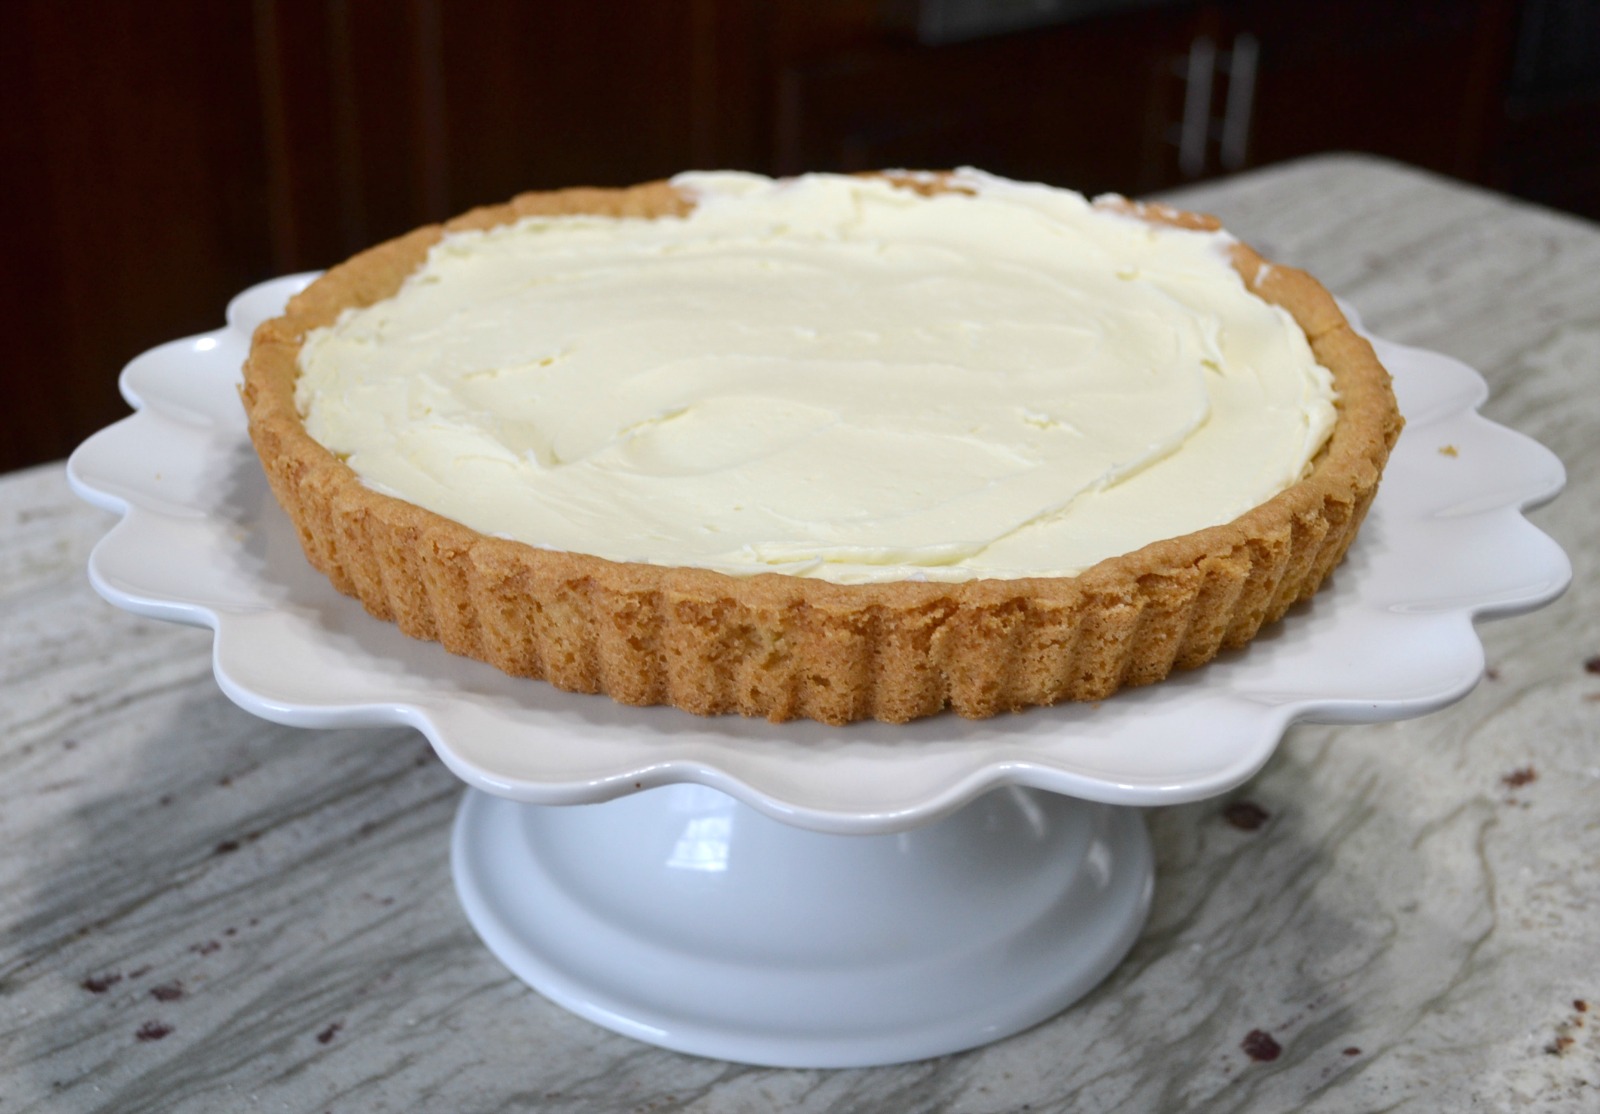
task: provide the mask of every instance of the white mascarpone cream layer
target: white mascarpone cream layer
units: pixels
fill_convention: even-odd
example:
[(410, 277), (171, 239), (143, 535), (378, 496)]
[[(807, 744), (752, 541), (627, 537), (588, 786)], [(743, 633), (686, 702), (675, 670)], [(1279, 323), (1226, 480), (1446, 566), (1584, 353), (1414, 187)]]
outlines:
[(954, 181), (966, 191), (926, 197), (877, 179), (813, 175), (783, 182), (736, 173), (682, 174), (674, 184), (698, 202), (686, 218), (539, 218), (444, 238), (395, 296), (313, 332), (302, 349), (297, 401), (312, 437), (344, 458), (366, 483), (491, 535), (618, 560), (705, 567), (739, 575), (773, 571), (846, 582), (1076, 574), (1104, 558), (1234, 518), (1299, 479), (1334, 424), (1332, 383), (1290, 316), (1249, 293), (1229, 263), (1227, 236), (1166, 228), (1093, 208), (1080, 195), (963, 170)]

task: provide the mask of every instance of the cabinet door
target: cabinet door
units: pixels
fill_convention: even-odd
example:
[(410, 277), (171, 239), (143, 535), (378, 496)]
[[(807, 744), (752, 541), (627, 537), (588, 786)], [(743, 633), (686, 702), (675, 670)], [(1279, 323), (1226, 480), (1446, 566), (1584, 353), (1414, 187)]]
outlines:
[[(0, 53), (0, 150), (13, 222), (0, 263), (0, 280), (12, 295), (0, 302), (0, 328), (9, 352), (0, 379), (0, 471), (66, 454), (78, 440), (127, 412), (114, 387), (120, 366), (147, 346), (218, 325), (227, 299), (249, 281), (323, 265), (423, 222), (527, 189), (578, 184), (622, 184), (672, 173), (697, 161), (716, 163), (715, 58), (735, 73), (743, 38), (723, 43), (722, 7), (702, 0), (618, 0), (601, 7), (497, 0), (350, 3), (345, 0), (261, 0), (255, 4), (178, 0), (96, 5), (91, 35), (80, 6), (44, 0), (8, 0)], [(744, 11), (748, 0), (725, 0), (729, 12)]]
[[(1198, 15), (1195, 40), (1170, 69), (1164, 112), (1187, 126), (1187, 158), (1176, 142), (1157, 176), (1185, 180), (1330, 150), (1366, 151), (1464, 177), (1482, 176), (1509, 60), (1513, 4), (1499, 0), (1305, 0), (1292, 4), (1246, 0), (1205, 6)], [(1206, 102), (1210, 108), (1186, 121), (1182, 105)]]
[(948, 45), (924, 45), (910, 40), (869, 44), (782, 62), (778, 65), (775, 124), (776, 162), (780, 172), (973, 165), (1009, 176), (1041, 180), (1092, 192), (1107, 190), (1134, 191), (1160, 185), (1146, 172), (1159, 161), (1164, 134), (1159, 95), (1168, 66), (1190, 37), (1189, 15), (1147, 11), (1080, 21), (1045, 30)]

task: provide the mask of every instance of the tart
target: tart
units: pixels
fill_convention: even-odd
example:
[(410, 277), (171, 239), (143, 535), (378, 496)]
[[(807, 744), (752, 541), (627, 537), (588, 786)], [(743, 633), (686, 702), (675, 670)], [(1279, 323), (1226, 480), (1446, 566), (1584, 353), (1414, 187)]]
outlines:
[[(254, 447), (311, 563), (376, 617), (509, 673), (632, 704), (838, 723), (868, 718), (900, 723), (949, 709), (969, 718), (1116, 693), (1239, 648), (1323, 582), (1353, 541), (1402, 424), (1386, 372), (1319, 283), (1230, 239), (1212, 218), (1114, 198), (1099, 199), (966, 172), (768, 180), (748, 175), (689, 175), (627, 189), (537, 192), (390, 240), (330, 270), (255, 333), (242, 388)], [(1213, 298), (1239, 307), (1240, 319), (1213, 315)]]

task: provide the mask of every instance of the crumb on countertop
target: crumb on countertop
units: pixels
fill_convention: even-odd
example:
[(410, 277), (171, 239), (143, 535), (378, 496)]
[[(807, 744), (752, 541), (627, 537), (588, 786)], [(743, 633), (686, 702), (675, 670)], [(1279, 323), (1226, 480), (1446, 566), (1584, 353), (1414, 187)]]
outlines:
[(1258, 1062), (1270, 1062), (1276, 1060), (1282, 1052), (1282, 1046), (1265, 1030), (1256, 1029), (1247, 1034), (1240, 1046), (1251, 1059)]
[(1223, 818), (1232, 826), (1243, 831), (1254, 831), (1260, 829), (1270, 818), (1271, 814), (1259, 805), (1249, 800), (1237, 800), (1227, 805), (1223, 810)]
[(1537, 780), (1538, 774), (1534, 767), (1530, 765), (1518, 768), (1502, 776), (1501, 781), (1507, 788), (1519, 788), (1527, 785)]

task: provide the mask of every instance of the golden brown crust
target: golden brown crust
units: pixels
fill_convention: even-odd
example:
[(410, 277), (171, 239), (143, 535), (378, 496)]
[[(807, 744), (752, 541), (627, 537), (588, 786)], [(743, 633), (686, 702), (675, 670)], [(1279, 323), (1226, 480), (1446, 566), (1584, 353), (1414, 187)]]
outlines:
[[(670, 704), (700, 714), (735, 712), (778, 720), (803, 717), (839, 724), (866, 717), (900, 723), (949, 708), (975, 718), (1063, 700), (1096, 700), (1207, 662), (1222, 649), (1242, 646), (1296, 602), (1313, 594), (1353, 540), (1402, 424), (1385, 371), (1321, 286), (1302, 272), (1270, 264), (1241, 244), (1233, 262), (1250, 287), (1294, 316), (1335, 378), (1341, 419), (1306, 479), (1230, 523), (1160, 542), (1103, 562), (1074, 578), (983, 579), (956, 584), (905, 582), (847, 585), (774, 574), (738, 577), (700, 569), (620, 563), (488, 537), (417, 506), (375, 493), (306, 433), (293, 400), (298, 351), (308, 331), (393, 294), (445, 231), (487, 227), (536, 214), (580, 213), (653, 217), (684, 212), (690, 205), (666, 182), (618, 190), (574, 190), (526, 194), (380, 245), (329, 271), (256, 332), (242, 390), (253, 439), (276, 497), (294, 521), (307, 557), (338, 588), (414, 637), (437, 640), (450, 650), (571, 691), (605, 693), (628, 704)], [(1144, 219), (1211, 230), (1214, 219), (1159, 206), (1119, 203)]]

